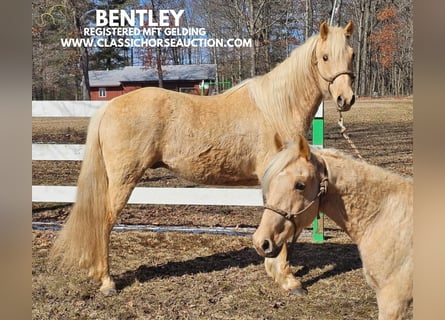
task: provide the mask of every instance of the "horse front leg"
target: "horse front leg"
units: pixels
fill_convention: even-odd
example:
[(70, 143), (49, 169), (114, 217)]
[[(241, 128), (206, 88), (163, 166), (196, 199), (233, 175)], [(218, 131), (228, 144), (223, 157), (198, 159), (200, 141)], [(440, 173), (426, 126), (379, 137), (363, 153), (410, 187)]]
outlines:
[(379, 310), (378, 320), (407, 320), (409, 317), (408, 310), (413, 301), (412, 296), (412, 282), (403, 278), (402, 280), (396, 278), (389, 282), (383, 287), (378, 288), (376, 291), (378, 308)]
[(282, 248), (278, 256), (274, 258), (265, 258), (265, 267), (267, 274), (285, 290), (289, 291), (293, 294), (298, 295), (307, 295), (307, 290), (303, 288), (302, 284), (294, 275), (289, 264), (287, 257), (288, 255), (287, 246), (285, 243)]

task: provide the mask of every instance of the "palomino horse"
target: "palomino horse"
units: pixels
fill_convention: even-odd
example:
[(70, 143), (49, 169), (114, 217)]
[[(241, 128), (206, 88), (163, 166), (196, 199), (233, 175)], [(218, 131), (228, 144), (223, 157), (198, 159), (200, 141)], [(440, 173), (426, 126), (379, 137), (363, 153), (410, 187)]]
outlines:
[(264, 194), (267, 200), (261, 222), (253, 237), (254, 246), (259, 254), (266, 257), (275, 257), (288, 240), (301, 232), (304, 227), (308, 226), (320, 210), (345, 230), (358, 247), (362, 260), (365, 277), (369, 285), (376, 291), (380, 320), (403, 319), (412, 300), (413, 280), (413, 183), (411, 178), (405, 178), (363, 161), (356, 160), (335, 150), (310, 150), (305, 138), (301, 137), (298, 144), (289, 145), (273, 158), (263, 177), (262, 184)]
[(349, 110), (355, 99), (351, 86), (353, 75), (351, 70), (353, 54), (349, 39), (353, 31), (353, 25), (351, 21), (345, 28), (329, 27), (324, 22), (320, 27), (320, 33), (312, 37), (301, 46), (293, 51), (290, 57), (266, 74), (246, 81), (226, 92), (216, 96), (202, 97), (154, 88), (143, 88), (113, 99), (98, 111), (92, 118), (89, 126), (84, 157), (78, 181), (77, 199), (66, 222), (53, 247), (53, 257), (61, 257), (61, 266), (76, 266), (86, 269), (91, 277), (102, 281), (101, 290), (104, 294), (114, 293), (115, 285), (109, 274), (109, 239), (111, 230), (136, 184), (146, 169), (162, 166), (191, 181), (216, 185), (257, 185), (263, 174), (267, 162), (281, 148), (283, 141), (291, 140), (301, 133), (306, 133), (322, 99), (332, 96), (341, 111)]

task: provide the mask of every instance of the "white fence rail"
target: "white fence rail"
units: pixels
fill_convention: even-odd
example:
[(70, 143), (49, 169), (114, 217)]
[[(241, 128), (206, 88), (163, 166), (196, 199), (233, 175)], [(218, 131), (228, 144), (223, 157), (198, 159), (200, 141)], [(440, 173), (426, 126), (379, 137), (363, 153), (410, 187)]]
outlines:
[[(184, 205), (223, 205), (246, 206), (263, 206), (263, 200), (260, 188), (159, 188), (137, 187), (133, 191), (128, 202), (130, 204), (161, 204)], [(32, 101), (32, 117), (89, 117), (105, 102), (99, 101)], [(84, 145), (72, 144), (43, 144), (37, 143), (32, 145), (32, 160), (43, 160), (58, 161), (63, 160), (74, 161), (83, 159)], [(74, 202), (77, 188), (74, 186), (52, 186), (32, 185), (32, 202), (67, 203)]]
[(32, 116), (35, 117), (91, 117), (96, 110), (100, 108), (104, 103), (103, 101), (32, 101)]
[(32, 160), (69, 160), (73, 161), (76, 160), (82, 160), (84, 152), (84, 145), (72, 144), (41, 144), (37, 143), (32, 145)]
[[(242, 206), (263, 206), (261, 189), (221, 188), (167, 188), (169, 187), (161, 188), (139, 187), (134, 189), (128, 202), (130, 204), (155, 204), (178, 205), (219, 205)], [(75, 201), (77, 187), (73, 186), (32, 186), (32, 202), (69, 203)]]

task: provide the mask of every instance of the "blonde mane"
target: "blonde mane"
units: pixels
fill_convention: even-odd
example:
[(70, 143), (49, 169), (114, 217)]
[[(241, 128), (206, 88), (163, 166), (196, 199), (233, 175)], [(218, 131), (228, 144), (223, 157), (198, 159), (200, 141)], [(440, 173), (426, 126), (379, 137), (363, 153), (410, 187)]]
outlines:
[(332, 148), (321, 148), (313, 146), (311, 148), (311, 153), (322, 157), (326, 157), (335, 160), (339, 161), (344, 164), (344, 167), (350, 167), (354, 166), (358, 168), (363, 168), (361, 173), (369, 172), (370, 176), (392, 176), (401, 178), (407, 180), (412, 180), (412, 176), (407, 176), (396, 173), (389, 170), (381, 167), (356, 158), (353, 156), (336, 149)]
[(294, 142), (288, 142), (283, 150), (274, 155), (273, 159), (269, 163), (262, 178), (261, 183), (263, 194), (266, 194), (269, 188), (270, 180), (291, 163), (297, 159), (299, 155), (299, 150), (297, 144)]
[[(322, 94), (318, 84), (315, 63), (315, 50), (320, 37), (318, 34), (311, 37), (302, 45), (294, 50), (289, 57), (267, 74), (251, 79), (242, 85), (249, 85), (251, 98), (262, 112), (271, 125), (280, 135), (283, 141), (292, 141), (298, 133), (305, 135), (315, 114), (318, 106), (322, 99)], [(345, 35), (344, 30), (339, 27), (330, 27), (327, 44), (329, 53), (337, 61), (346, 55), (346, 45), (349, 39)], [(311, 110), (312, 112), (305, 112)]]
[[(314, 89), (319, 90), (316, 82), (314, 79), (314, 73), (312, 63), (312, 56), (317, 42), (318, 36), (314, 36), (309, 39), (301, 46), (294, 50), (288, 58), (278, 65), (270, 72), (262, 76), (252, 79), (253, 80), (250, 84), (250, 93), (253, 100), (268, 120), (272, 126), (281, 136), (283, 141), (292, 141), (298, 133), (306, 133), (307, 129), (306, 119), (298, 119), (302, 107), (310, 108), (312, 106), (301, 106), (310, 100), (314, 93)], [(312, 118), (314, 114), (310, 114), (308, 118)]]

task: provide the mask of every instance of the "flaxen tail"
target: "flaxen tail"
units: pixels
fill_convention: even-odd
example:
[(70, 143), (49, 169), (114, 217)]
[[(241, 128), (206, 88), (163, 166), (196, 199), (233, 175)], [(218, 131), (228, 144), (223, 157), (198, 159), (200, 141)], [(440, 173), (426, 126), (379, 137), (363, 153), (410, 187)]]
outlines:
[(99, 137), (99, 128), (105, 108), (102, 108), (91, 118), (88, 131), (84, 157), (79, 175), (76, 201), (67, 219), (54, 244), (52, 251), (52, 258), (59, 260), (61, 267), (76, 268), (80, 267), (89, 271), (89, 275), (96, 279), (101, 276), (98, 273), (101, 266), (101, 259), (106, 253), (109, 237), (109, 229), (107, 221), (108, 197), (108, 186), (106, 169), (104, 164)]

